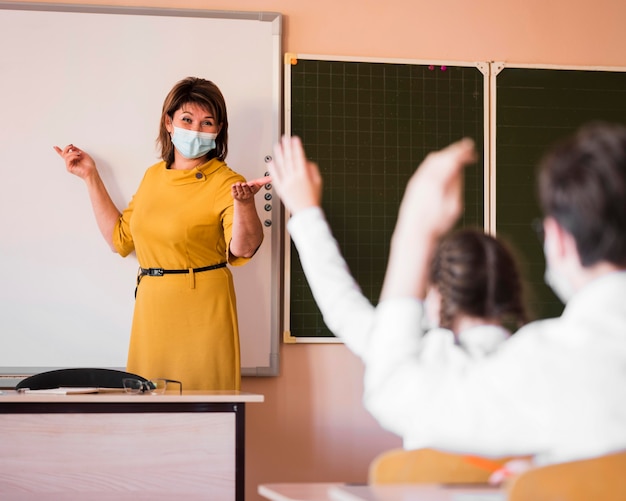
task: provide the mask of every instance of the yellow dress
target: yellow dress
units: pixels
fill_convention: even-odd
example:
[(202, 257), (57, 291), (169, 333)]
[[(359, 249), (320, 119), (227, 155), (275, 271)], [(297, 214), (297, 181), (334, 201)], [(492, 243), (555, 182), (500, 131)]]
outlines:
[[(166, 274), (162, 276), (143, 276), (137, 288), (127, 365), (127, 370), (147, 378), (166, 378), (182, 381), (184, 390), (238, 390), (240, 386), (240, 354), (236, 302), (232, 274), (226, 266), (215, 270), (184, 274)], [(231, 184), (245, 179), (218, 159), (212, 159), (197, 168), (186, 171), (166, 169), (164, 161), (149, 168), (129, 205), (122, 214), (114, 230), (113, 239), (117, 251), (124, 257), (135, 249), (140, 267), (173, 270), (200, 268), (225, 262), (235, 266), (245, 264), (249, 259), (229, 256), (228, 247), (232, 235), (233, 205)]]

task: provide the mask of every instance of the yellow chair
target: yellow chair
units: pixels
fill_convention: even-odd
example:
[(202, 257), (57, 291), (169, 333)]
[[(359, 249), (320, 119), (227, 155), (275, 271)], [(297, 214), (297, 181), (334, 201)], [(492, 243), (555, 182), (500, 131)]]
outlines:
[(401, 449), (394, 449), (378, 455), (370, 464), (368, 478), (369, 484), (410, 483), (443, 483), (448, 484), (461, 483), (486, 484), (491, 473), (513, 458), (488, 459), (475, 456), (449, 453), (432, 449), (405, 450)]
[(589, 459), (581, 460), (534, 468), (523, 473), (511, 480), (508, 486), (508, 501), (626, 501), (626, 451)]

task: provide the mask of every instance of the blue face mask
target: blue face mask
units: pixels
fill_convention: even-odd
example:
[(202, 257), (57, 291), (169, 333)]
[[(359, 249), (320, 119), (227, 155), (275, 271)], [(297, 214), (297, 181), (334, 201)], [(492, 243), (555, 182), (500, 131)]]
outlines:
[(210, 151), (216, 148), (216, 133), (209, 133), (199, 132), (181, 128), (174, 127), (174, 132), (171, 137), (172, 143), (181, 155), (188, 159), (195, 159), (204, 156)]

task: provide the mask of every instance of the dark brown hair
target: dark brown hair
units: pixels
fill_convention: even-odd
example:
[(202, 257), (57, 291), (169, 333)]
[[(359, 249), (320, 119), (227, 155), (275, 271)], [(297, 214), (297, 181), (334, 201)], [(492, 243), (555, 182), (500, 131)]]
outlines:
[(523, 299), (523, 288), (518, 267), (512, 253), (504, 243), (478, 229), (464, 229), (449, 234), (440, 241), (430, 268), (430, 283), (438, 289), (441, 296), (440, 325), (445, 328), (452, 328), (453, 321), (460, 315), (466, 315), (497, 320), (514, 330), (528, 321)]
[(216, 139), (216, 149), (209, 152), (207, 157), (225, 160), (228, 149), (228, 121), (225, 100), (219, 88), (212, 82), (204, 79), (193, 77), (188, 77), (178, 82), (171, 90), (165, 99), (162, 110), (159, 134), (157, 142), (161, 150), (161, 156), (168, 167), (174, 162), (174, 148), (169, 133), (166, 128), (166, 117), (173, 119), (174, 113), (186, 104), (193, 103), (207, 110), (212, 113), (217, 123), (221, 128)]
[(607, 261), (619, 266), (626, 266), (626, 129), (623, 125), (594, 122), (581, 127), (575, 134), (555, 145), (544, 157), (539, 167), (539, 196), (544, 216), (554, 218), (560, 226), (573, 236), (583, 266), (590, 266), (600, 261)]

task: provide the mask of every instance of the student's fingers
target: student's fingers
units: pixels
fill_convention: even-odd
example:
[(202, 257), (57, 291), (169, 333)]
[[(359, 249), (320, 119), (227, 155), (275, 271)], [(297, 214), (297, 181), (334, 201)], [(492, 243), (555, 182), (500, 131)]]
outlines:
[(301, 140), (298, 136), (293, 136), (291, 139), (291, 150), (292, 162), (295, 170), (302, 172), (306, 172), (308, 165), (306, 157), (303, 146)]
[[(294, 163), (294, 150), (291, 137), (285, 135), (281, 139), (281, 141), (274, 146), (274, 157), (267, 167), (276, 186), (280, 186), (283, 181), (288, 178), (288, 176), (296, 170)], [(302, 147), (298, 138), (299, 149), (302, 151)], [(298, 145), (294, 148), (296, 149), (295, 157), (297, 157)]]
[(288, 136), (283, 136), (282, 140), (283, 160), (282, 169), (283, 167), (283, 173), (287, 171), (293, 171), (293, 161), (292, 142), (292, 138)]
[(443, 149), (438, 153), (441, 162), (446, 162), (449, 166), (450, 170), (455, 171), (460, 169), (472, 163), (476, 162), (477, 156), (473, 139), (465, 138), (454, 143)]
[(282, 167), (284, 162), (283, 151), (283, 146), (282, 141), (277, 143), (274, 146), (274, 155), (272, 159), (268, 165), (268, 169), (272, 177), (279, 180), (282, 179)]
[(269, 162), (268, 167), (273, 185), (283, 204), (293, 214), (307, 207), (319, 205), (321, 185), (321, 177), (316, 165), (307, 160), (302, 143), (299, 137), (282, 136), (281, 140), (274, 148), (274, 158)]
[(467, 137), (459, 140), (451, 144), (442, 151), (448, 151), (456, 153), (457, 155), (461, 155), (465, 156), (467, 161), (475, 161), (475, 143), (471, 138)]
[(314, 187), (319, 187), (320, 191), (321, 189), (322, 181), (322, 177), (319, 168), (317, 164), (313, 162), (306, 161), (307, 176)]
[[(274, 186), (276, 186), (280, 185), (281, 179), (280, 175), (278, 172), (278, 161), (274, 158), (267, 164), (268, 171), (272, 180), (274, 184)], [(276, 156), (276, 152), (275, 151), (274, 156)]]
[(473, 140), (469, 137), (466, 137), (451, 143), (437, 152), (443, 154), (448, 154), (456, 156), (461, 155), (469, 155), (468, 159), (474, 154), (475, 148), (475, 144)]
[[(451, 145), (449, 150), (445, 152), (447, 157), (443, 160), (449, 164), (449, 173), (443, 184), (444, 195), (446, 194), (450, 197), (455, 197), (459, 198), (458, 204), (462, 205), (462, 201), (463, 177), (462, 172), (466, 166), (475, 163), (477, 157), (473, 141), (469, 139), (465, 139)], [(458, 211), (462, 210), (461, 206)]]
[(474, 147), (474, 142), (470, 139), (463, 139), (452, 144), (438, 151), (432, 152), (428, 154), (409, 182), (409, 188), (412, 190), (418, 189), (418, 187), (426, 185), (429, 191), (434, 188), (444, 189), (449, 183), (453, 183), (460, 175), (465, 166), (475, 162), (476, 158), (476, 153)]
[(283, 136), (282, 141), (282, 156), (281, 161), (282, 172), (292, 172), (301, 173), (306, 170), (306, 159), (303, 146), (299, 137), (295, 136)]

